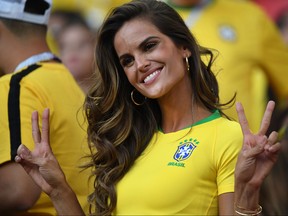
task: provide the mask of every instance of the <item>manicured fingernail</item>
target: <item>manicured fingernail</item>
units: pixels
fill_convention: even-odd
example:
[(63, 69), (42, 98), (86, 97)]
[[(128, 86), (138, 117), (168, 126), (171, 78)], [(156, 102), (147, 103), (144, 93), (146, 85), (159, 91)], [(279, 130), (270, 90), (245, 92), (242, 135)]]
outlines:
[(17, 162), (21, 161), (21, 159), (18, 155), (16, 156), (15, 157), (15, 161)]

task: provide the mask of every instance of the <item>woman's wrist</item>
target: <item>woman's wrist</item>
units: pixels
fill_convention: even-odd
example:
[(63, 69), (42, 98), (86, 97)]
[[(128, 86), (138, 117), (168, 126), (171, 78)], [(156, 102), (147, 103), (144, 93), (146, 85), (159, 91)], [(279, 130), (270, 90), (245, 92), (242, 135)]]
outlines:
[(247, 209), (236, 204), (234, 206), (234, 210), (236, 214), (236, 215), (247, 216), (255, 216), (259, 215), (262, 211), (262, 206), (258, 205), (259, 206), (255, 209)]
[(70, 186), (67, 183), (54, 190), (50, 195), (50, 197), (54, 206), (56, 210), (58, 215), (85, 215), (82, 209), (75, 193)]
[(52, 201), (55, 200), (55, 201), (60, 200), (67, 196), (71, 196), (74, 193), (70, 186), (65, 181), (65, 184), (61, 184), (61, 186), (56, 187), (58, 188), (53, 189), (49, 195), (49, 196)]
[(254, 211), (259, 210), (259, 199), (260, 187), (246, 183), (248, 184), (236, 184), (235, 191), (234, 196), (235, 194), (235, 197), (234, 202), (236, 207), (240, 207), (237, 209), (244, 209), (248, 211)]

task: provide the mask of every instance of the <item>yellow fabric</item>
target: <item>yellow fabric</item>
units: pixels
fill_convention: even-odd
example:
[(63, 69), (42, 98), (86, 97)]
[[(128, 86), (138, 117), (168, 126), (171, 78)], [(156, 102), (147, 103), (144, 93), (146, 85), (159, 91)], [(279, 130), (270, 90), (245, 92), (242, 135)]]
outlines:
[[(217, 75), (220, 88), (220, 98), (222, 102), (226, 102), (231, 99), (234, 93), (237, 92), (237, 101), (242, 102), (251, 128), (254, 132), (259, 130), (260, 120), (263, 114), (264, 106), (265, 102), (262, 95), (267, 92), (260, 92), (267, 89), (263, 76), (259, 76), (259, 69), (263, 72), (274, 90), (279, 99), (287, 98), (288, 94), (288, 87), (287, 83), (288, 79), (287, 73), (288, 69), (288, 51), (276, 27), (264, 13), (252, 3), (247, 1), (227, 0), (215, 0), (200, 10), (199, 14), (195, 8), (187, 8), (173, 7), (179, 12), (183, 19), (187, 21), (189, 16), (197, 16), (189, 26), (200, 45), (218, 50), (219, 54), (213, 69)], [(234, 119), (238, 119), (235, 106), (225, 112)], [(253, 86), (258, 84), (258, 88)]]
[[(149, 145), (142, 155), (138, 158), (133, 166), (129, 171), (117, 185), (117, 207), (114, 214), (117, 215), (218, 215), (218, 195), (234, 191), (234, 169), (238, 153), (242, 144), (242, 133), (239, 123), (220, 117), (217, 112), (208, 118), (194, 126), (173, 133), (164, 134), (161, 132), (156, 133)], [(182, 145), (187, 148), (191, 147), (190, 152), (183, 149), (179, 151)], [(180, 151), (183, 154), (177, 155)], [(195, 147), (192, 152), (193, 145)]]
[[(254, 98), (254, 100), (253, 101), (258, 108), (257, 109), (258, 113), (255, 114), (253, 121), (257, 122), (259, 125), (262, 120), (263, 114), (264, 114), (268, 99), (268, 95), (267, 95), (269, 83), (268, 84), (268, 79), (264, 72), (259, 68), (255, 68), (253, 71), (252, 84), (253, 82), (252, 89), (252, 98)], [(249, 122), (249, 126), (251, 123), (252, 125), (255, 133), (257, 128), (255, 124)]]
[(52, 10), (58, 9), (73, 10), (77, 9), (78, 7), (78, 2), (80, 1), (76, 0), (53, 0)]
[(48, 46), (52, 53), (53, 53), (58, 56), (59, 56), (59, 49), (56, 42), (55, 38), (53, 37), (51, 32), (49, 31), (48, 30), (46, 38)]
[[(77, 167), (85, 161), (80, 158), (88, 153), (88, 146), (86, 142), (86, 135), (83, 112), (81, 110), (84, 100), (84, 95), (68, 70), (60, 63), (39, 63), (41, 66), (24, 77), (20, 82), (20, 99), (21, 141), (31, 149), (35, 148), (31, 133), (31, 114), (36, 109), (40, 115), (46, 107), (50, 108), (50, 141), (52, 149), (63, 170), (70, 185), (74, 190), (84, 210), (88, 213), (87, 195), (89, 194), (88, 179), (89, 171), (79, 172), (82, 170)], [(1, 77), (0, 82), (0, 116), (0, 141), (1, 145), (0, 154), (0, 164), (13, 159), (10, 155), (11, 150), (8, 122), (8, 107), (7, 105), (10, 80), (14, 73)], [(42, 193), (40, 198), (35, 205), (28, 213), (33, 213), (49, 215), (56, 215), (56, 212), (48, 196)]]
[(108, 11), (112, 8), (120, 5), (130, 1), (131, 0), (84, 0), (86, 1), (80, 0), (53, 0), (53, 5), (52, 9), (55, 10), (59, 9), (70, 10), (79, 10), (84, 12), (84, 13), (89, 11), (92, 10), (97, 9), (98, 13), (99, 12), (104, 14), (100, 14), (105, 16)]

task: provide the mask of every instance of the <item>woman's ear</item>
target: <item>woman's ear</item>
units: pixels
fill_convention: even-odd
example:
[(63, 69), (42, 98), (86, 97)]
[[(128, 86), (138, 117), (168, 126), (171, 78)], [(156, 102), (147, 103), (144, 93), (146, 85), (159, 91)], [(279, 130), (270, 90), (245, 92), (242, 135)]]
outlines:
[(191, 52), (188, 48), (184, 47), (182, 47), (182, 52), (183, 58), (187, 58), (185, 57), (189, 58), (191, 56)]

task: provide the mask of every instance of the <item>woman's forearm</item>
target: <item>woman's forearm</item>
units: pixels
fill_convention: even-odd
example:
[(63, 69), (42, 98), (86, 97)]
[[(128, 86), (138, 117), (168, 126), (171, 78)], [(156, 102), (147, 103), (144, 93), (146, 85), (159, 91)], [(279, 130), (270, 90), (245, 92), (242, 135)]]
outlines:
[(235, 204), (237, 204), (239, 206), (244, 207), (248, 209), (255, 209), (258, 207), (259, 201), (259, 191), (260, 189), (256, 187), (253, 187), (247, 184), (248, 185), (236, 185), (235, 192)]
[(234, 197), (234, 205), (235, 215), (257, 215), (258, 212), (261, 212), (262, 208), (259, 204), (259, 197), (260, 187), (253, 185), (246, 184), (236, 183)]
[(77, 215), (81, 216), (81, 215), (85, 216), (85, 214), (83, 211), (74, 191), (71, 189), (69, 185), (66, 186), (68, 187), (62, 188), (59, 192), (58, 190), (53, 192), (50, 196), (50, 197), (55, 208), (57, 212), (57, 215)]

